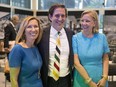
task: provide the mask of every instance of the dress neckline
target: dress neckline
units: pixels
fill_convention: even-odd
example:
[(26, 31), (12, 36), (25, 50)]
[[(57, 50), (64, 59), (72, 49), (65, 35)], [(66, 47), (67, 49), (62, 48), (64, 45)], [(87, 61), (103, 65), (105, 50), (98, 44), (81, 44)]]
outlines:
[(93, 39), (95, 35), (94, 36), (94, 33), (92, 37), (87, 37), (81, 32), (83, 37), (89, 39)]

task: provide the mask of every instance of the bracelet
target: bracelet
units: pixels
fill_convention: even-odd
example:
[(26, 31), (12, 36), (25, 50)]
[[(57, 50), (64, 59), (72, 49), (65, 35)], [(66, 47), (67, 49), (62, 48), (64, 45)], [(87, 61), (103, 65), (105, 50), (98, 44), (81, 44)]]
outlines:
[(86, 82), (84, 83), (89, 84), (92, 80), (92, 78), (90, 78), (84, 81)]
[(108, 76), (106, 75), (102, 75), (102, 79), (103, 78), (106, 80), (108, 80)]

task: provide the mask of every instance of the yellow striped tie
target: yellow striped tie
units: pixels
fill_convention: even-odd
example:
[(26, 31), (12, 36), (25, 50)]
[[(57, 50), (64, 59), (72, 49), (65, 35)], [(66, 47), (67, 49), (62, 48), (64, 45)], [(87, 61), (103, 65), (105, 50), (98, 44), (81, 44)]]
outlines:
[(54, 59), (55, 57), (54, 68), (52, 72), (54, 80), (58, 81), (57, 80), (59, 79), (60, 65), (60, 56), (61, 52), (60, 49), (61, 45), (60, 40), (60, 35), (59, 37), (60, 32), (58, 32), (56, 40), (56, 45)]

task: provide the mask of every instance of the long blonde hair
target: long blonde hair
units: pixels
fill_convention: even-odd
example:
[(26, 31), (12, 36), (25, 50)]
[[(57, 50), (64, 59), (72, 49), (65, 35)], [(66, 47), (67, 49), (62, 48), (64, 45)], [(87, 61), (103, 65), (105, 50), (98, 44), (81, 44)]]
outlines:
[(94, 34), (99, 32), (99, 28), (98, 15), (96, 11), (94, 10), (85, 10), (81, 15), (81, 19), (85, 14), (89, 14), (93, 19), (95, 23), (95, 27), (94, 25), (92, 32)]
[(37, 38), (34, 43), (35, 44), (39, 43), (40, 40), (42, 36), (42, 29), (41, 29), (39, 20), (35, 17), (31, 16), (27, 16), (29, 17), (24, 18), (20, 25), (20, 27), (16, 37), (16, 44), (18, 44), (20, 42), (26, 42), (25, 34), (25, 30), (27, 27), (27, 26), (31, 20), (37, 20), (39, 28), (39, 34)]

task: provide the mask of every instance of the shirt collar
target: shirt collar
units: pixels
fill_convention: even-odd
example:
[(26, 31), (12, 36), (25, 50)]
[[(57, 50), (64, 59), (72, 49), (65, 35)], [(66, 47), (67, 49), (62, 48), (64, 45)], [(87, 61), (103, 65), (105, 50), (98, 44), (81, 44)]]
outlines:
[(16, 26), (10, 21), (11, 25), (14, 27)]
[[(55, 36), (56, 36), (58, 31), (54, 28), (51, 26), (51, 34)], [(61, 34), (61, 35), (65, 32), (64, 28), (62, 28), (60, 32)]]

